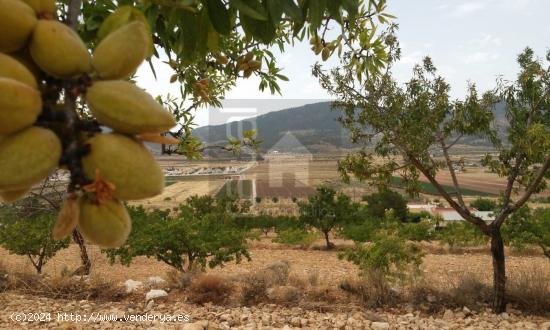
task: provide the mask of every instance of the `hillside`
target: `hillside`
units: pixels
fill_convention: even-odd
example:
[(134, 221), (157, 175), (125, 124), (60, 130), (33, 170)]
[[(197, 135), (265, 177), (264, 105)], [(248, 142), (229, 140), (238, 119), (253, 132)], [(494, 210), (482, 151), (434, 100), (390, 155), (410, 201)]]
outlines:
[(331, 111), (329, 102), (324, 102), (273, 112), (253, 118), (221, 125), (201, 127), (194, 130), (193, 134), (208, 143), (222, 143), (227, 140), (228, 131), (233, 136), (237, 137), (239, 130), (257, 129), (259, 133), (259, 138), (263, 141), (261, 147), (262, 151), (301, 152), (308, 152), (313, 153), (327, 151), (338, 148), (351, 148), (347, 133), (337, 121), (339, 115), (337, 111)]
[[(229, 131), (233, 137), (238, 137), (239, 128), (243, 130), (254, 129), (259, 130), (259, 138), (263, 141), (261, 147), (264, 152), (268, 151), (310, 153), (318, 153), (334, 151), (343, 148), (352, 148), (347, 130), (343, 128), (337, 119), (340, 115), (338, 111), (332, 111), (329, 102), (323, 102), (272, 112), (249, 119), (222, 125), (200, 127), (194, 130), (193, 134), (208, 144), (219, 143), (226, 143)], [(498, 104), (495, 112), (497, 125), (501, 133), (505, 130), (504, 105)], [(467, 137), (462, 141), (469, 146), (488, 146), (487, 141), (481, 138), (473, 137)]]

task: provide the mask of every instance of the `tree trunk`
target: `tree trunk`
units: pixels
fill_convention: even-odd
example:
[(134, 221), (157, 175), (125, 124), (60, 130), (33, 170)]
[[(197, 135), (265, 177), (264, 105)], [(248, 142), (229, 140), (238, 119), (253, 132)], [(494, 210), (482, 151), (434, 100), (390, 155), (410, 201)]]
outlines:
[(500, 230), (500, 228), (496, 227), (491, 230), (491, 249), (493, 265), (493, 291), (494, 291), (492, 308), (494, 312), (498, 314), (502, 313), (506, 311), (506, 284), (505, 263), (504, 246)]
[(324, 236), (326, 243), (326, 245), (327, 249), (331, 249), (332, 247), (332, 245), (329, 240), (329, 232), (327, 231), (323, 231)]
[(84, 240), (82, 236), (77, 229), (74, 229), (72, 235), (73, 239), (79, 246), (82, 266), (74, 272), (75, 274), (76, 275), (89, 275), (90, 273), (91, 264), (87, 251)]

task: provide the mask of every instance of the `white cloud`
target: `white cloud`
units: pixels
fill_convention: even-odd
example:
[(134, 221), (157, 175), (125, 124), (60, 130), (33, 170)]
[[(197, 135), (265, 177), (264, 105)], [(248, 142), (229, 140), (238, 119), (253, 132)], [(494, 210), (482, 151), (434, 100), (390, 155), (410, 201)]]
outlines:
[(498, 59), (501, 55), (497, 53), (483, 52), (473, 52), (473, 53), (466, 55), (462, 60), (463, 62), (467, 64), (478, 63), (482, 63), (487, 62)]
[(462, 16), (476, 12), (485, 8), (485, 4), (484, 3), (476, 2), (467, 2), (459, 4), (455, 8), (453, 14), (455, 16)]
[(482, 47), (501, 46), (502, 44), (502, 40), (498, 37), (488, 34), (483, 34), (481, 37), (472, 39), (470, 42), (471, 46), (482, 48)]

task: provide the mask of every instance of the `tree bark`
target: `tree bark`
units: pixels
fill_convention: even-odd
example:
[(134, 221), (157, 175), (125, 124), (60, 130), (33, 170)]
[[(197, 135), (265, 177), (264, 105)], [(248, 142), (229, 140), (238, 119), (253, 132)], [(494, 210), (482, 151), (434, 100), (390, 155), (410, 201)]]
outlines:
[(506, 311), (506, 281), (505, 264), (504, 245), (499, 227), (493, 227), (491, 233), (491, 248), (493, 267), (493, 302), (492, 307), (494, 312), (498, 314), (502, 313)]
[(326, 243), (326, 245), (327, 249), (331, 249), (332, 247), (332, 245), (330, 241), (329, 240), (329, 232), (327, 231), (323, 231), (324, 236)]
[(90, 273), (91, 266), (91, 262), (87, 253), (87, 251), (83, 237), (77, 229), (75, 229), (72, 234), (73, 240), (79, 245), (81, 260), (82, 265), (81, 266), (76, 272), (75, 270), (75, 274), (78, 273), (78, 275), (89, 275)]

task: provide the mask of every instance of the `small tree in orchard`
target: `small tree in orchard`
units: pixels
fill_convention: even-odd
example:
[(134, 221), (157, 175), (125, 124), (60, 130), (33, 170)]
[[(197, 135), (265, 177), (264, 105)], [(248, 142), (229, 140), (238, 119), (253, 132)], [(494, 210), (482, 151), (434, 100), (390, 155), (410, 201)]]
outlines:
[(250, 259), (246, 245), (247, 231), (238, 227), (235, 222), (235, 214), (232, 210), (242, 210), (236, 200), (216, 202), (209, 196), (194, 196), (187, 199), (186, 203), (180, 206), (176, 215), (171, 216), (166, 212), (157, 210), (147, 211), (140, 207), (131, 207), (130, 212), (134, 220), (133, 230), (125, 244), (119, 248), (104, 250), (112, 263), (119, 259), (122, 264), (129, 265), (134, 257), (141, 256), (152, 257), (169, 265), (180, 271), (196, 269), (213, 268), (234, 260), (240, 262), (243, 257)]
[(326, 244), (327, 249), (334, 247), (329, 239), (329, 235), (333, 230), (341, 228), (341, 226), (352, 218), (357, 213), (358, 205), (353, 202), (350, 197), (342, 193), (337, 193), (333, 189), (325, 187), (317, 188), (316, 195), (311, 197), (305, 202), (298, 202), (299, 210), (299, 220), (303, 223), (317, 229), (323, 234)]
[(480, 211), (492, 211), (496, 209), (497, 205), (496, 201), (490, 199), (484, 198), (478, 198), (472, 202), (471, 201), (470, 206), (475, 208)]
[(530, 246), (538, 246), (543, 252), (546, 257), (550, 259), (550, 208), (538, 208), (533, 210), (526, 206), (525, 206), (513, 214), (503, 227), (503, 235), (507, 243), (513, 247), (520, 250)]
[(67, 248), (69, 245), (69, 240), (54, 240), (51, 236), (51, 230), (56, 218), (56, 214), (46, 208), (36, 199), (27, 199), (22, 203), (18, 203), (18, 208), (6, 205), (0, 206), (0, 245), (11, 253), (28, 257), (37, 273), (41, 273), (44, 265), (60, 250)]
[[(495, 91), (480, 96), (474, 85), (470, 85), (465, 100), (451, 101), (449, 94), (450, 87), (438, 74), (431, 60), (427, 57), (422, 64), (415, 67), (412, 78), (402, 87), (392, 77), (390, 64), (381, 75), (371, 75), (360, 81), (355, 78), (355, 73), (346, 66), (350, 56), (344, 56), (344, 65), (326, 73), (318, 65), (313, 70), (324, 88), (339, 100), (333, 105), (342, 111), (342, 124), (351, 131), (352, 140), (365, 146), (360, 152), (348, 156), (339, 166), (343, 174), (352, 174), (363, 180), (367, 180), (383, 186), (387, 184), (393, 174), (401, 175), (409, 192), (417, 192), (420, 175), (424, 176), (435, 186), (442, 197), (467, 221), (476, 226), (490, 239), (494, 273), (494, 293), (493, 308), (498, 314), (506, 309), (505, 287), (506, 283), (504, 250), (501, 227), (508, 217), (521, 208), (533, 194), (544, 189), (550, 174), (550, 68), (533, 54), (532, 49), (527, 49), (517, 57), (520, 71), (515, 82), (500, 81)], [(453, 163), (453, 147), (469, 136), (481, 137), (493, 145), (494, 151), (482, 159), (483, 164), (505, 179), (506, 187), (501, 193), (501, 200), (495, 212), (495, 220), (488, 224), (470, 211), (463, 199), (458, 178)], [(497, 131), (494, 121), (494, 110), (497, 103), (505, 107), (507, 123), (504, 130)], [(439, 181), (437, 173), (444, 170), (448, 172), (453, 182), (454, 192), (446, 191)], [(391, 60), (399, 59), (399, 49), (397, 43), (388, 45)]]
[(363, 201), (366, 201), (368, 204), (366, 209), (368, 214), (374, 217), (383, 218), (388, 210), (393, 210), (396, 218), (403, 222), (407, 221), (408, 214), (408, 210), (407, 203), (403, 196), (397, 192), (393, 191), (389, 189), (382, 189), (381, 191), (368, 195), (363, 196)]

